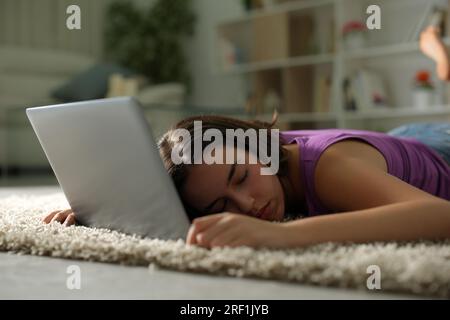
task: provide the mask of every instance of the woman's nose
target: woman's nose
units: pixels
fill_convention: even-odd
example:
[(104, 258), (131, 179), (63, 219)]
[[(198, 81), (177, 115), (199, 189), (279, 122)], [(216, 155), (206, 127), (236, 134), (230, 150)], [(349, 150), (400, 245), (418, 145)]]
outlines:
[(241, 192), (237, 192), (234, 194), (235, 202), (234, 200), (235, 203), (238, 207), (240, 212), (244, 213), (245, 214), (251, 214), (255, 209), (254, 204), (255, 206), (255, 200), (251, 195)]

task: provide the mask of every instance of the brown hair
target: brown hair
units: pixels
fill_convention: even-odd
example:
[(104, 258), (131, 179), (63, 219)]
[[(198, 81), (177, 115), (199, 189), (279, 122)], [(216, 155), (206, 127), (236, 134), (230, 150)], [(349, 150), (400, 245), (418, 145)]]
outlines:
[[(178, 129), (186, 129), (192, 137), (194, 134), (194, 121), (201, 121), (202, 125), (202, 137), (205, 130), (210, 129), (218, 129), (225, 137), (226, 129), (243, 129), (244, 131), (248, 129), (267, 129), (267, 150), (269, 155), (271, 152), (270, 135), (275, 123), (277, 119), (276, 113), (271, 123), (259, 121), (247, 121), (229, 117), (213, 115), (205, 115), (189, 117), (179, 122), (163, 135), (159, 141), (158, 146), (161, 158), (166, 169), (172, 179), (179, 194), (187, 177), (187, 171), (189, 164), (175, 164), (172, 160), (172, 150), (176, 141), (172, 137), (173, 133)], [(277, 175), (281, 176), (286, 174), (287, 166), (287, 160), (286, 151), (282, 148), (283, 142), (280, 136), (279, 151), (280, 158), (279, 161), (279, 170)], [(185, 203), (183, 203), (190, 219), (197, 217), (197, 213)], [(202, 141), (202, 151), (212, 142)], [(245, 150), (248, 151), (249, 149), (248, 141), (246, 139), (245, 144)], [(257, 134), (257, 143), (259, 146), (259, 137)]]

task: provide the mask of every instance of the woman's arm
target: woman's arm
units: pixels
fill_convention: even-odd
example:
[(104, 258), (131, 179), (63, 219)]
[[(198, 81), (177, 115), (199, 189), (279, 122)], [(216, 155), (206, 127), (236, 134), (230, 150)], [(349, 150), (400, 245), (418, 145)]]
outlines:
[(378, 164), (362, 144), (360, 149), (355, 145), (353, 149), (330, 147), (322, 154), (316, 166), (314, 184), (315, 191), (320, 202), (337, 213), (281, 223), (274, 223), (239, 214), (223, 213), (201, 217), (194, 220), (187, 236), (187, 243), (205, 247), (228, 246), (234, 247), (244, 245), (254, 247), (287, 248), (306, 246), (324, 242), (351, 242), (360, 243), (376, 241), (433, 239), (450, 238), (450, 202), (427, 193), (387, 173), (386, 166)]
[(446, 201), (424, 200), (419, 200), (390, 204), (374, 208), (314, 217), (285, 223), (286, 235), (286, 246), (293, 247), (311, 245), (324, 242), (347, 242), (362, 243), (376, 241), (400, 241), (424, 239), (428, 240), (450, 238), (450, 202)]
[[(315, 190), (318, 198), (323, 205), (339, 213), (313, 217), (285, 223), (289, 234), (287, 238), (289, 246), (304, 245), (330, 241), (341, 242), (347, 241), (356, 242), (450, 238), (450, 201), (439, 198), (415, 187), (389, 174), (372, 160), (363, 149), (353, 153), (346, 149), (331, 147), (323, 153), (316, 166), (315, 179)], [(356, 145), (352, 148), (364, 148)]]

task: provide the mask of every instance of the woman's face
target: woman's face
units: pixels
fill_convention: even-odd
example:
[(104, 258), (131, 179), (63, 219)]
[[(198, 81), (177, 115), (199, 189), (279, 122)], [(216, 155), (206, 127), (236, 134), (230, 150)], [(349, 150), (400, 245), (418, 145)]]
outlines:
[(284, 194), (280, 181), (277, 175), (261, 175), (260, 170), (262, 164), (249, 164), (247, 161), (246, 164), (204, 164), (190, 165), (188, 169), (188, 175), (181, 191), (181, 195), (184, 201), (202, 215), (225, 212), (240, 213), (271, 221), (281, 221), (284, 216), (285, 205)]

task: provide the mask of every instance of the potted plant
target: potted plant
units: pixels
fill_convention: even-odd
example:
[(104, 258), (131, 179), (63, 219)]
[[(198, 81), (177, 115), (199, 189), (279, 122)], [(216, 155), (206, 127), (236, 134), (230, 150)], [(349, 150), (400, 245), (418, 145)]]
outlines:
[(106, 12), (104, 50), (106, 59), (119, 64), (146, 76), (152, 84), (181, 83), (189, 87), (190, 78), (183, 50), (182, 41), (193, 34), (195, 21), (191, 0), (160, 0), (152, 1), (150, 5), (140, 6), (133, 2), (116, 0), (110, 4)]
[(434, 103), (434, 95), (435, 89), (433, 84), (431, 80), (430, 72), (426, 70), (417, 71), (414, 79), (413, 100), (414, 107), (417, 109), (425, 109)]
[(353, 50), (362, 48), (366, 46), (367, 34), (367, 29), (365, 24), (359, 21), (355, 21), (351, 20), (344, 24), (342, 31), (342, 35), (344, 40), (345, 46), (348, 50)]

